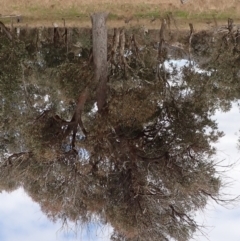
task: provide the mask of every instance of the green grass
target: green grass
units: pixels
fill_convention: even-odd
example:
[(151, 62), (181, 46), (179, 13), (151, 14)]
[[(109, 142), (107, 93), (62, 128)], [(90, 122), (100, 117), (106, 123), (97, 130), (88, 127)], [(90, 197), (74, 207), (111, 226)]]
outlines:
[(148, 12), (136, 12), (138, 13), (134, 14), (134, 17), (144, 19), (154, 18), (158, 18), (160, 16), (160, 12), (158, 11), (150, 11)]
[(121, 16), (120, 16), (116, 14), (110, 12), (108, 16), (108, 19), (111, 20), (121, 20), (125, 17)]
[(85, 13), (83, 13), (77, 10), (77, 8), (74, 8), (74, 6), (69, 9), (59, 10), (56, 11), (56, 14), (58, 17), (61, 16), (61, 18), (76, 19), (76, 18), (81, 19), (85, 19), (89, 18), (89, 14)]
[(173, 12), (173, 16), (177, 17), (178, 18), (186, 19), (191, 15), (189, 13), (185, 11), (178, 10)]

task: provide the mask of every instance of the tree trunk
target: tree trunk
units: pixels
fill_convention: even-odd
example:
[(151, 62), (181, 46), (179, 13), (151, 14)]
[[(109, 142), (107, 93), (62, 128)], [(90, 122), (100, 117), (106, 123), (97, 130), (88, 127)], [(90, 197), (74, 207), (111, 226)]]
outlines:
[(92, 31), (93, 47), (93, 51), (94, 73), (94, 82), (97, 83), (97, 87), (96, 98), (97, 102), (98, 112), (101, 112), (104, 107), (106, 106), (107, 90), (107, 80), (108, 76), (107, 59), (107, 32), (106, 21), (108, 14), (106, 13), (95, 13), (91, 16), (92, 24)]

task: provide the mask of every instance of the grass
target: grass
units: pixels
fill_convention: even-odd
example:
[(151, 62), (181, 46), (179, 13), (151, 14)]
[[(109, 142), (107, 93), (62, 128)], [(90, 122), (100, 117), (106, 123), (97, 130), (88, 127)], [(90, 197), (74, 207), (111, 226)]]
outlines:
[(224, 20), (230, 17), (236, 18), (240, 9), (240, 1), (236, 0), (189, 0), (187, 4), (181, 4), (179, 0), (1, 0), (1, 5), (0, 14), (4, 15), (19, 14), (25, 17), (29, 21), (33, 22), (41, 19), (42, 20), (54, 21), (58, 19), (64, 18), (69, 20), (78, 21), (79, 19), (85, 21), (89, 20), (89, 15), (94, 12), (99, 11), (105, 11), (109, 12), (109, 20), (119, 20), (132, 18), (137, 20), (142, 19), (161, 18), (168, 12), (172, 12), (175, 17), (179, 20), (190, 19), (196, 20), (211, 19), (215, 16), (215, 19)]
[(190, 16), (190, 13), (186, 11), (182, 10), (177, 10), (174, 14), (175, 17), (186, 19), (187, 18)]

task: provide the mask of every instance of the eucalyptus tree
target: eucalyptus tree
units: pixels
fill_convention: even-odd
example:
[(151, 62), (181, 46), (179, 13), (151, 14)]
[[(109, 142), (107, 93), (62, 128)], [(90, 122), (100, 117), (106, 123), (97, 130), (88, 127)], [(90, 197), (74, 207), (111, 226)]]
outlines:
[[(1, 190), (11, 191), (21, 186), (40, 206), (51, 220), (59, 219), (85, 223), (97, 218), (99, 222), (112, 224), (114, 231), (111, 240), (189, 240), (198, 227), (194, 219), (195, 212), (205, 207), (209, 198), (219, 200), (222, 181), (216, 170), (216, 164), (214, 158), (215, 151), (211, 144), (224, 134), (218, 130), (216, 122), (211, 119), (211, 114), (218, 108), (220, 96), (208, 90), (215, 87), (219, 70), (208, 72), (212, 70), (199, 71), (191, 63), (183, 68), (180, 74), (177, 67), (167, 68), (167, 62), (177, 48), (171, 44), (166, 22), (163, 21), (159, 32), (149, 32), (149, 36), (138, 35), (138, 29), (114, 29), (107, 32), (105, 24), (106, 14), (97, 14), (92, 16), (93, 28), (93, 41), (89, 44), (90, 34), (78, 34), (80, 29), (72, 29), (72, 44), (59, 40), (58, 29), (38, 30), (34, 42), (37, 46), (34, 51), (30, 51), (32, 44), (23, 42), (15, 43), (14, 49), (23, 46), (22, 52), (26, 54), (15, 62), (19, 68), (13, 79), (18, 82), (11, 87), (7, 87), (9, 77), (2, 81), (2, 86), (11, 93), (12, 98), (17, 95), (14, 113), (14, 121), (22, 124), (15, 128), (13, 121), (1, 129), (1, 138), (12, 131), (22, 144), (12, 149), (6, 145), (0, 165), (0, 178)], [(192, 27), (183, 37), (185, 46), (180, 49), (181, 55), (190, 49), (194, 58), (194, 35)], [(81, 40), (81, 51), (75, 54), (76, 42)], [(6, 94), (1, 99), (2, 103), (11, 103)], [(11, 117), (11, 112), (5, 111), (2, 117), (6, 119)], [(53, 52), (60, 54), (61, 58), (54, 56)], [(219, 81), (219, 90), (223, 86)], [(227, 102), (229, 96), (223, 96)], [(29, 70), (31, 74), (26, 77)]]

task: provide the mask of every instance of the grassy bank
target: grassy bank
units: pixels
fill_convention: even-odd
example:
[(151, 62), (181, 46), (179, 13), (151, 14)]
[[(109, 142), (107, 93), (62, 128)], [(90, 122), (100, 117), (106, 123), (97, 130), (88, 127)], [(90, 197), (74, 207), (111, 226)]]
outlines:
[(21, 24), (26, 24), (34, 26), (43, 25), (48, 26), (52, 26), (53, 22), (57, 23), (61, 27), (63, 24), (62, 18), (65, 18), (67, 26), (80, 26), (90, 27), (91, 23), (89, 17), (91, 13), (98, 11), (104, 11), (109, 12), (108, 23), (110, 26), (119, 27), (127, 25), (143, 25), (149, 28), (159, 28), (162, 18), (166, 17), (167, 13), (171, 12), (179, 27), (188, 29), (188, 23), (190, 22), (194, 23), (195, 29), (205, 29), (217, 22), (220, 24), (225, 24), (228, 17), (234, 18), (235, 22), (239, 22), (240, 2), (233, 0), (229, 0), (228, 2), (221, 0), (190, 0), (185, 4), (181, 4), (180, 0), (130, 0), (126, 1), (122, 0), (31, 0), (1, 0), (0, 20), (7, 24), (11, 22), (11, 18), (1, 18), (1, 17), (13, 15), (22, 15), (24, 20)]
[(0, 15), (20, 14), (29, 19), (46, 19), (50, 20), (62, 17), (70, 19), (78, 18), (83, 19), (87, 19), (92, 12), (99, 11), (106, 11), (110, 12), (110, 19), (141, 18), (152, 18), (161, 16), (168, 11), (173, 13), (178, 18), (184, 18), (199, 19), (208, 18), (214, 15), (217, 19), (221, 19), (229, 17), (237, 17), (238, 12), (240, 12), (240, 2), (236, 0), (228, 0), (227, 2), (222, 0), (190, 0), (185, 4), (181, 4), (179, 0), (132, 0), (125, 1), (123, 0), (32, 0), (1, 0)]

